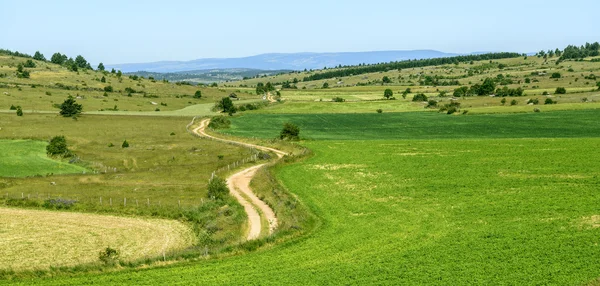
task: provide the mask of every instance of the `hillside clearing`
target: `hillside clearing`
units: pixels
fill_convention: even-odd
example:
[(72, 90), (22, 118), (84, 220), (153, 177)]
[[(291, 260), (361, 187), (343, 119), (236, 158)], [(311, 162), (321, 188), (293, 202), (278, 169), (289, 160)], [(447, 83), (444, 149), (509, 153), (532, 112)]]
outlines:
[(99, 261), (99, 252), (107, 247), (118, 249), (121, 259), (125, 261), (142, 258), (159, 256), (166, 252), (182, 249), (193, 244), (194, 236), (190, 229), (183, 224), (173, 220), (133, 218), (79, 213), (33, 210), (6, 208), (0, 208), (0, 269), (27, 270), (47, 268), (51, 266), (71, 266)]

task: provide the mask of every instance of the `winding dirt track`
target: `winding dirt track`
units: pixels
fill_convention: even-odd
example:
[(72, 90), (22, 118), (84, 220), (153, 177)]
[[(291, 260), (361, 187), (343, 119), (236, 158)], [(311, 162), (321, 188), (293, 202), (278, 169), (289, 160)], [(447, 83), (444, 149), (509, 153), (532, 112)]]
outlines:
[[(249, 229), (247, 237), (247, 240), (251, 240), (256, 239), (260, 236), (262, 227), (262, 220), (261, 213), (269, 224), (269, 234), (272, 234), (277, 226), (277, 219), (272, 209), (255, 195), (249, 186), (250, 182), (258, 170), (267, 164), (261, 164), (255, 166), (249, 167), (230, 176), (227, 180), (228, 187), (232, 196), (234, 196), (244, 208), (248, 218)], [(193, 132), (201, 136), (224, 142), (235, 144), (264, 151), (269, 151), (274, 152), (280, 159), (287, 153), (273, 148), (257, 145), (224, 139), (207, 134), (205, 130), (211, 119), (203, 119), (200, 123), (199, 127), (195, 128)]]

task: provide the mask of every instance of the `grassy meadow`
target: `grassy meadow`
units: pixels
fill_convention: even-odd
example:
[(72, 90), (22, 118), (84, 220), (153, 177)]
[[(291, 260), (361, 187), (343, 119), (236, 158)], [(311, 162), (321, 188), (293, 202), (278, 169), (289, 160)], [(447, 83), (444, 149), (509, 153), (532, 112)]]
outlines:
[(448, 115), (435, 112), (423, 112), (347, 114), (248, 114), (233, 118), (231, 128), (220, 131), (229, 135), (270, 139), (278, 137), (284, 123), (288, 122), (298, 125), (301, 131), (300, 136), (307, 140), (364, 140), (444, 138), (451, 139), (487, 137), (485, 138), (511, 138), (518, 137), (541, 138), (582, 137), (594, 137), (600, 134), (600, 109), (591, 109), (589, 110), (559, 111), (554, 112), (474, 115)]
[(597, 186), (600, 173), (596, 167), (599, 138), (497, 139), (469, 139), (350, 141), (317, 141), (304, 143), (316, 154), (309, 159), (296, 164), (276, 169), (275, 175), (316, 214), (320, 221), (316, 229), (304, 237), (253, 253), (195, 264), (187, 264), (157, 269), (119, 272), (96, 276), (84, 276), (37, 281), (46, 284), (120, 284), (130, 280), (142, 284), (189, 283), (252, 284), (258, 281), (262, 284), (454, 284), (586, 284), (600, 277), (597, 258), (600, 254)]
[(52, 159), (47, 156), (46, 149), (47, 143), (42, 141), (22, 140), (0, 140), (0, 153), (3, 154), (0, 158), (0, 177), (22, 177), (38, 175), (45, 175), (50, 173), (55, 174), (81, 173), (87, 171), (83, 167)]

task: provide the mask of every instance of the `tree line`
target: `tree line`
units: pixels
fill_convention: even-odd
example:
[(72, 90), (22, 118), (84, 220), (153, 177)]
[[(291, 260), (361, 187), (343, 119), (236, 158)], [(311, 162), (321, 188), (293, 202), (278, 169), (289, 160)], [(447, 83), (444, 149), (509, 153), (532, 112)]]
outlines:
[[(25, 53), (21, 53), (17, 51), (12, 51), (5, 49), (0, 49), (0, 54), (38, 60), (38, 61), (49, 62), (56, 64), (61, 65), (67, 68), (72, 71), (77, 71), (80, 69), (94, 70), (90, 63), (81, 55), (76, 56), (75, 59), (59, 52), (53, 54), (49, 61), (46, 58), (41, 52), (37, 51), (35, 52), (34, 56)], [(99, 63), (97, 68), (100, 72), (105, 70), (103, 63)]]
[(370, 65), (366, 65), (352, 66), (341, 69), (333, 70), (314, 74), (303, 78), (303, 81), (310, 81), (334, 78), (378, 72), (383, 72), (396, 69), (399, 70), (403, 69), (451, 64), (457, 64), (462, 62), (466, 62), (486, 60), (495, 60), (500, 59), (521, 57), (523, 54), (503, 52), (501, 53), (492, 53), (476, 55), (470, 55), (451, 57), (436, 58), (430, 59), (410, 60), (376, 64)]

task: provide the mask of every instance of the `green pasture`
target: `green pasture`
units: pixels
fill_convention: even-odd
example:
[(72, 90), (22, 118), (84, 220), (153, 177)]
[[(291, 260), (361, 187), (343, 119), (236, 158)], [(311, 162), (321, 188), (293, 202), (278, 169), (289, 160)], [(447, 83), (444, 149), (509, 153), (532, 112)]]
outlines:
[(231, 128), (220, 131), (235, 136), (266, 138), (270, 139), (278, 136), (284, 123), (290, 122), (300, 126), (300, 136), (305, 139), (334, 140), (375, 140), (398, 139), (434, 139), (445, 138), (450, 139), (473, 138), (513, 138), (517, 137), (534, 138), (589, 137), (594, 137), (600, 134), (600, 109), (591, 110), (559, 111), (552, 112), (476, 115), (449, 115), (433, 112), (376, 113), (354, 114), (248, 114), (232, 118)]
[(55, 174), (81, 173), (87, 170), (80, 166), (57, 160), (53, 160), (46, 155), (46, 149), (47, 143), (42, 141), (24, 140), (0, 140), (0, 177), (22, 177), (38, 175)]
[(303, 238), (245, 255), (163, 268), (22, 282), (50, 284), (115, 284), (129, 283), (158, 285), (177, 283), (290, 285), (325, 284), (438, 284), (456, 285), (477, 284), (586, 284), (600, 277), (598, 264), (600, 228), (597, 188), (600, 172), (597, 166), (600, 140), (596, 138), (480, 139), (442, 140), (318, 141), (304, 143), (315, 153), (313, 157), (300, 163), (275, 170), (277, 177), (319, 217), (321, 224), (311, 233)]

